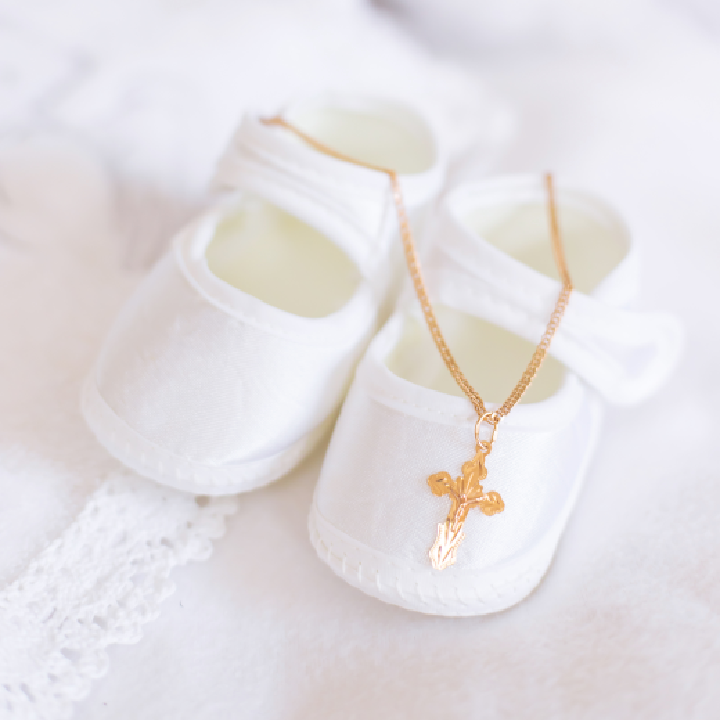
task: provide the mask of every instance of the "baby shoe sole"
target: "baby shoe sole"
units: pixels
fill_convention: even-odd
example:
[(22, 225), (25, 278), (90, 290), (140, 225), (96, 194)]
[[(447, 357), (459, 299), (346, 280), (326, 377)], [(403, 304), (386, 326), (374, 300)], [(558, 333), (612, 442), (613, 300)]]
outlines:
[(114, 457), (126, 466), (143, 476), (176, 489), (202, 495), (226, 495), (249, 491), (273, 482), (297, 466), (314, 448), (330, 429), (334, 420), (333, 414), (312, 431), (295, 443), (277, 454), (250, 462), (212, 466), (196, 462), (170, 453), (143, 437), (125, 423), (107, 404), (100, 394), (92, 377), (86, 380), (82, 393), (81, 408), (85, 421), (100, 443)]

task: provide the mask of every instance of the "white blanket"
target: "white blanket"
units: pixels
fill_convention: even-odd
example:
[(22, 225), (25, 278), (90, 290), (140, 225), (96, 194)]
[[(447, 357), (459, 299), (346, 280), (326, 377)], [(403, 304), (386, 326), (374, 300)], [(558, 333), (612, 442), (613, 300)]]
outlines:
[[(536, 42), (508, 53), (492, 47), (464, 51), (468, 71), (478, 72), (516, 107), (518, 134), (492, 171), (551, 169), (604, 195), (624, 213), (646, 252), (643, 307), (673, 310), (683, 318), (688, 336), (687, 356), (664, 394), (638, 409), (611, 411), (587, 484), (550, 572), (538, 590), (521, 605), (498, 616), (459, 620), (424, 617), (382, 604), (347, 586), (314, 558), (304, 522), (323, 449), (288, 478), (242, 498), (212, 558), (174, 571), (175, 595), (167, 576), (173, 566), (205, 557), (233, 502), (205, 505), (127, 475), (94, 444), (76, 410), (79, 384), (115, 311), (172, 227), (202, 202), (201, 190), (242, 106), (273, 105), (291, 94), (352, 79), (355, 86), (434, 98), (450, 135), (457, 124), (456, 148), (469, 141), (468, 118), (478, 125), (479, 145), (455, 170), (456, 178), (484, 173), (489, 151), (507, 137), (509, 120), (481, 82), (435, 62), (380, 14), (357, 2), (184, 3), (32, 2), (2, 7), (0, 64), (21, 69), (0, 90), (4, 137), (0, 153), (0, 486), (0, 676), (31, 717), (63, 717), (71, 700), (90, 695), (74, 709), (74, 718), (220, 719), (381, 718), (713, 718), (720, 712), (719, 575), (715, 569), (720, 501), (711, 437), (718, 428), (718, 299), (720, 50), (699, 23), (661, 6), (634, 7), (635, 29), (609, 27), (591, 43)], [(432, 42), (453, 45), (442, 33)]]

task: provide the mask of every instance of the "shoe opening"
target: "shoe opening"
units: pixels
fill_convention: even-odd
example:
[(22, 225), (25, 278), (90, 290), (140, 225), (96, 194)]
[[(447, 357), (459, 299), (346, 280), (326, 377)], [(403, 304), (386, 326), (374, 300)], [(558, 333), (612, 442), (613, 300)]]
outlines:
[(416, 174), (428, 171), (437, 160), (437, 151), (430, 131), (414, 114), (401, 108), (390, 105), (347, 107), (315, 104), (296, 107), (288, 113), (287, 119), (303, 131), (332, 149), (362, 162), (393, 170), (402, 174)]
[[(439, 324), (458, 364), (471, 384), (486, 402), (502, 403), (511, 392), (531, 358), (536, 346), (512, 333), (472, 315), (439, 304), (435, 309)], [(394, 374), (417, 385), (454, 396), (464, 395), (445, 365), (423, 320), (415, 317), (406, 317), (399, 340), (386, 359), (386, 365)], [(564, 379), (564, 366), (551, 356), (547, 356), (534, 381), (520, 401), (524, 403), (540, 402), (550, 397), (558, 391)]]
[[(497, 202), (473, 208), (465, 217), (466, 225), (485, 240), (529, 267), (554, 279), (559, 279), (552, 252), (546, 202), (539, 200)], [(591, 293), (600, 283), (621, 261), (627, 253), (629, 245), (625, 234), (615, 221), (588, 207), (568, 201), (560, 195), (558, 209), (561, 233), (569, 270), (575, 288), (584, 293)]]
[(209, 269), (220, 279), (274, 307), (301, 317), (324, 317), (340, 310), (350, 299), (360, 283), (360, 274), (355, 264), (336, 244), (314, 228), (270, 203), (253, 196), (244, 196), (220, 221), (205, 253)]

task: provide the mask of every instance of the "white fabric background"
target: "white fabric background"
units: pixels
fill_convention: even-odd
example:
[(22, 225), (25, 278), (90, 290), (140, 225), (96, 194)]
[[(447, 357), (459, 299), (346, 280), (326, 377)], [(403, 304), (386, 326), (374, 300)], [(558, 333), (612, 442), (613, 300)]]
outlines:
[[(424, 56), (404, 33), (414, 33), (439, 53), (449, 53), (493, 87), (518, 116), (516, 136), (491, 171), (552, 169), (604, 195), (625, 215), (646, 253), (643, 307), (676, 310), (685, 322), (689, 348), (680, 369), (661, 396), (637, 409), (612, 411), (588, 480), (552, 569), (542, 586), (523, 604), (496, 617), (456, 620), (423, 617), (385, 605), (348, 587), (314, 558), (304, 521), (322, 452), (278, 484), (244, 497), (212, 559), (174, 572), (177, 590), (139, 644), (111, 648), (109, 673), (76, 709), (75, 718), (275, 718), (714, 718), (720, 710), (720, 573), (718, 566), (720, 490), (713, 438), (718, 429), (718, 357), (720, 133), (720, 24), (697, 19), (713, 9), (707, 4), (634, 3), (587, 4), (590, 22), (569, 2), (538, 3), (550, 10), (514, 24), (480, 3), (478, 17), (494, 34), (467, 41), (472, 22), (439, 24), (430, 1), (409, 6), (387, 2), (399, 27), (359, 4), (235, 3), (223, 37), (236, 32), (245, 62), (237, 88), (205, 57), (189, 50), (186, 65), (177, 64), (190, 40), (215, 31), (210, 11), (197, 3), (4, 2), (0, 6), (0, 63), (23, 72), (5, 73), (0, 89), (4, 144), (39, 128), (72, 134), (112, 171), (108, 193), (119, 200), (121, 233), (106, 236), (128, 265), (139, 267), (157, 252), (157, 239), (197, 204), (211, 164), (244, 101), (272, 102), (304, 87), (298, 77), (348, 72), (371, 79), (384, 73), (362, 74), (374, 53), (408, 63), (396, 77), (408, 77)], [(46, 259), (42, 275), (22, 267), (1, 285), (3, 380), (0, 447), (3, 493), (0, 560), (4, 584), (71, 521), (99, 474), (112, 467), (85, 435), (70, 402), (74, 382), (132, 279), (94, 280), (101, 301), (92, 303), (93, 280), (77, 281), (69, 264), (53, 274)], [(257, 29), (267, 28), (271, 14), (285, 30), (297, 49), (292, 74), (270, 54)], [(4, 212), (3, 239), (24, 236), (51, 253), (49, 233), (36, 232), (27, 214)], [(3, 192), (21, 202), (24, 176), (5, 149), (0, 166)], [(50, 277), (65, 277), (77, 290), (67, 302), (54, 303)], [(106, 202), (103, 194), (72, 204), (65, 223)], [(469, 156), (455, 176), (478, 176), (483, 149)], [(89, 163), (82, 198), (104, 186)], [(96, 257), (94, 244), (69, 242), (78, 257)], [(340, 27), (336, 46), (309, 27)], [(164, 56), (176, 84), (142, 69), (161, 67)], [(197, 112), (199, 86), (214, 103), (212, 112)], [(42, 326), (46, 306), (63, 319)], [(218, 2), (203, 4), (221, 14), (231, 6)], [(99, 232), (68, 232), (68, 238), (102, 236)], [(48, 410), (47, 396), (56, 397), (56, 420)], [(138, 89), (136, 80), (161, 78)], [(44, 306), (32, 304), (45, 291)]]

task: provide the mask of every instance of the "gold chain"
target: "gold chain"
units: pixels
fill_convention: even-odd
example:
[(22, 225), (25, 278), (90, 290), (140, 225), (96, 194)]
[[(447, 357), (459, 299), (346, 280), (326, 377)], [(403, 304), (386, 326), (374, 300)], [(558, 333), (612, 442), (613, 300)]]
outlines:
[(520, 379), (504, 403), (495, 411), (489, 412), (479, 394), (472, 386), (458, 365), (444, 338), (428, 295), (414, 242), (398, 176), (394, 170), (356, 160), (326, 146), (289, 123), (280, 116), (262, 120), (265, 124), (283, 127), (320, 152), (342, 161), (386, 174), (390, 181), (399, 222), (401, 238), (408, 270), (427, 325), (436, 346), (446, 366), (457, 384), (473, 405), (477, 413), (476, 438), (479, 424), (485, 422), (493, 426), (493, 439), (498, 424), (502, 418), (508, 415), (528, 389), (538, 372), (546, 356), (552, 339), (564, 314), (573, 288), (567, 266), (559, 229), (552, 175), (546, 174), (545, 181), (550, 232), (554, 259), (560, 275), (562, 287), (545, 331)]

